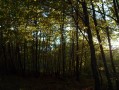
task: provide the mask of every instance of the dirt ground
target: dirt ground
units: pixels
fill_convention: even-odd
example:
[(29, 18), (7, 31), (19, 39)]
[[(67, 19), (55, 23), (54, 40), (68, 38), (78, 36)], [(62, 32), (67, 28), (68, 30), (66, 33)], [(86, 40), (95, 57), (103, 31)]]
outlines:
[(6, 75), (8, 76), (4, 76), (0, 77), (0, 90), (88, 90), (84, 88), (93, 87), (93, 82), (92, 80), (84, 79), (79, 82), (71, 79), (64, 79), (48, 76), (42, 76), (35, 78), (37, 77), (25, 77), (13, 75)]

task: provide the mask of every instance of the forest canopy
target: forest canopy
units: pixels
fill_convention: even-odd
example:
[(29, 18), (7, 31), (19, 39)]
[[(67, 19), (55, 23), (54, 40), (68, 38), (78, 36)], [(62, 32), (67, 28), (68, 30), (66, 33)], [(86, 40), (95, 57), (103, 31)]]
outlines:
[(1, 0), (0, 3), (0, 74), (11, 74), (16, 73), (25, 75), (26, 74), (32, 74), (36, 75), (43, 74), (59, 76), (66, 78), (67, 77), (74, 77), (78, 82), (82, 77), (87, 78), (93, 78), (95, 85), (95, 90), (102, 90), (103, 84), (107, 85), (108, 89), (112, 90), (119, 89), (119, 74), (118, 76), (119, 70), (119, 55), (118, 57), (119, 52), (119, 48), (118, 44), (119, 38), (118, 39), (119, 33), (119, 0)]

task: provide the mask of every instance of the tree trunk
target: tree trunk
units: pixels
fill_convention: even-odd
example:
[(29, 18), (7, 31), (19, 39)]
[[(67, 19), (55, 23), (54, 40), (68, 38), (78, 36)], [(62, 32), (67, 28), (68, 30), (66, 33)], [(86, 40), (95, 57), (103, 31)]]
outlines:
[[(107, 25), (106, 28), (106, 32), (108, 40), (109, 48), (110, 58), (113, 72), (115, 76), (116, 86), (117, 86), (117, 90), (119, 90), (119, 78), (118, 78), (116, 69), (114, 63), (112, 52), (111, 43), (109, 29)], [(102, 16), (106, 24), (105, 10), (104, 12), (104, 5), (102, 3), (102, 8), (104, 15)], [(114, 7), (115, 9), (116, 10), (115, 4), (116, 6), (116, 2), (117, 1), (113, 0)], [(119, 23), (118, 19), (119, 21), (119, 18), (117, 14), (118, 14), (116, 11), (114, 12), (117, 13), (116, 15), (117, 17), (117, 22)]]
[(93, 13), (93, 18), (96, 31), (96, 33), (99, 44), (101, 52), (101, 54), (104, 66), (107, 79), (108, 83), (108, 88), (111, 88), (109, 89), (113, 90), (113, 86), (111, 85), (113, 85), (110, 78), (109, 73), (109, 72), (106, 60), (104, 50), (102, 44), (101, 38), (100, 37), (99, 30), (97, 28), (97, 23), (95, 11), (94, 6), (92, 2), (91, 0), (91, 2)]
[(65, 34), (64, 29), (64, 4), (62, 2), (62, 6), (61, 10), (62, 8), (61, 13), (61, 21), (62, 23), (60, 29), (61, 27), (61, 55), (62, 53), (61, 57), (62, 63), (63, 67), (62, 65), (63, 73), (63, 77), (65, 74), (66, 65), (65, 67), (66, 63), (65, 58), (66, 60), (65, 55), (65, 43), (64, 32)]
[(85, 0), (84, 1), (83, 3), (82, 1), (82, 6), (85, 19), (84, 23), (87, 28), (87, 31), (89, 42), (88, 41), (89, 44), (91, 56), (91, 64), (93, 75), (95, 82), (95, 90), (101, 90), (100, 80), (99, 75), (97, 64), (96, 58), (95, 49), (94, 47), (92, 35), (89, 23), (89, 18), (88, 14), (87, 7)]

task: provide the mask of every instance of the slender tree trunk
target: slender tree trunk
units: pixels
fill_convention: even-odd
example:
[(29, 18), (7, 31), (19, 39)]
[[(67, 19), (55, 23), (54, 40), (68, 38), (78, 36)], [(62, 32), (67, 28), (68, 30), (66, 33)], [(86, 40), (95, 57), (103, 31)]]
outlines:
[[(119, 78), (118, 78), (116, 69), (114, 63), (112, 52), (111, 42), (110, 37), (109, 28), (110, 27), (106, 26), (106, 32), (109, 46), (109, 50), (111, 63), (113, 72), (115, 76), (116, 86), (117, 86), (117, 90), (119, 90)], [(115, 11), (117, 18), (117, 23), (119, 23), (119, 21), (118, 12), (116, 12), (117, 8), (116, 10), (117, 6), (116, 8), (116, 2), (117, 1), (113, 0), (113, 4), (114, 4)], [(102, 2), (102, 8), (104, 15), (102, 16), (106, 24), (106, 19), (105, 15), (104, 4)]]
[[(76, 80), (79, 81), (80, 74), (79, 67), (79, 53), (78, 55), (79, 49), (79, 40), (78, 42), (79, 38), (79, 24), (78, 26), (79, 22), (79, 19), (78, 21), (79, 17), (78, 18), (79, 14), (78, 5), (78, 0), (76, 4), (77, 5), (73, 5), (72, 1), (70, 0), (67, 1), (71, 4), (72, 14), (72, 16), (74, 20), (76, 27)], [(75, 9), (75, 14), (74, 12)]]
[(105, 55), (103, 48), (102, 43), (100, 36), (99, 31), (97, 28), (97, 23), (95, 11), (94, 6), (92, 2), (91, 0), (91, 2), (93, 13), (93, 18), (96, 31), (96, 33), (99, 44), (101, 52), (101, 54), (104, 66), (107, 79), (108, 83), (108, 88), (111, 88), (109, 89), (113, 90), (113, 86), (111, 85), (113, 85), (109, 76), (109, 70), (108, 69), (106, 60)]
[(119, 25), (119, 13), (118, 15), (119, 10), (118, 1), (117, 0), (113, 0), (114, 9), (117, 20), (116, 21)]
[(84, 47), (84, 36), (83, 38), (81, 47), (81, 51), (80, 64), (80, 76), (82, 72), (82, 65), (83, 59)]
[(110, 58), (113, 72), (114, 74), (115, 79), (117, 88), (117, 90), (119, 90), (119, 78), (118, 78), (116, 69), (114, 63), (112, 52), (111, 42), (110, 37), (109, 31), (108, 27), (106, 27), (106, 31), (108, 39), (109, 47)]
[(0, 68), (1, 72), (0, 70), (1, 74), (5, 73), (5, 67), (6, 69), (5, 65), (6, 66), (5, 62), (6, 64), (6, 58), (7, 60), (5, 52), (5, 47), (3, 37), (3, 30), (1, 28), (0, 33), (0, 41), (1, 39), (0, 44), (0, 52), (1, 50), (0, 54), (1, 66), (1, 70)]
[(41, 68), (41, 30), (39, 31), (40, 35), (39, 37), (40, 37), (38, 45), (38, 50), (39, 48), (38, 55), (38, 70), (40, 74)]
[(14, 60), (12, 54), (13, 56), (12, 52), (13, 54), (12, 49), (12, 44), (10, 43), (8, 43), (8, 52), (9, 58), (11, 69), (11, 73), (14, 73), (15, 72), (15, 68), (13, 60)]
[(37, 36), (38, 32), (39, 31), (36, 31), (35, 40), (35, 72), (37, 75), (38, 71), (38, 34)]
[(78, 23), (78, 5), (77, 7), (78, 3), (77, 2), (77, 5), (75, 6), (77, 6), (75, 11), (76, 11), (75, 19), (76, 31), (76, 78), (79, 82), (79, 74), (80, 76), (79, 69), (79, 53), (78, 55), (79, 51), (79, 43), (78, 39), (79, 41), (78, 28), (79, 28)]
[(71, 51), (72, 49), (71, 54), (72, 63), (71, 61), (72, 64), (72, 67), (71, 67), (73, 71), (73, 75), (75, 71), (76, 73), (75, 62), (75, 54), (74, 56), (75, 48), (74, 37), (74, 35), (75, 37), (74, 32), (72, 32), (72, 46)]
[(63, 64), (62, 62), (63, 67), (62, 65), (63, 71), (63, 77), (65, 74), (66, 65), (65, 67), (66, 63), (65, 58), (66, 60), (65, 55), (65, 43), (64, 32), (65, 34), (64, 27), (64, 4), (62, 2), (62, 6), (61, 19), (61, 23), (62, 21), (61, 28), (61, 52), (62, 56), (61, 54), (62, 59), (61, 57)]
[(24, 59), (23, 64), (24, 62), (23, 67), (23, 71), (25, 75), (26, 67), (26, 43), (27, 45), (26, 40), (24, 40)]
[(96, 57), (95, 50), (93, 42), (93, 40), (90, 27), (89, 24), (89, 18), (88, 14), (87, 7), (85, 0), (84, 1), (83, 3), (82, 1), (82, 6), (85, 19), (85, 22), (84, 23), (87, 28), (87, 32), (89, 41), (89, 44), (91, 56), (91, 64), (93, 75), (95, 82), (95, 90), (101, 90), (100, 80), (99, 75), (97, 64)]

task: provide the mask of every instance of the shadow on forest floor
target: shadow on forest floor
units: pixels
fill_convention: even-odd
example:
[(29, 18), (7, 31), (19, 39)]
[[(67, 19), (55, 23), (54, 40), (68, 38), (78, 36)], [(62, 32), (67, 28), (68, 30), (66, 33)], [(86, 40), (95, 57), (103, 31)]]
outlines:
[(59, 79), (55, 77), (47, 76), (41, 76), (36, 78), (34, 77), (24, 77), (12, 75), (6, 75), (8, 76), (4, 76), (0, 77), (0, 90), (86, 90), (81, 88), (83, 88), (88, 87), (93, 85), (93, 80), (82, 80), (79, 82), (78, 82), (74, 80), (69, 79), (67, 80)]

